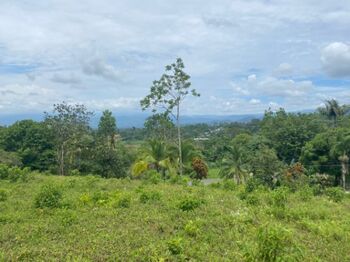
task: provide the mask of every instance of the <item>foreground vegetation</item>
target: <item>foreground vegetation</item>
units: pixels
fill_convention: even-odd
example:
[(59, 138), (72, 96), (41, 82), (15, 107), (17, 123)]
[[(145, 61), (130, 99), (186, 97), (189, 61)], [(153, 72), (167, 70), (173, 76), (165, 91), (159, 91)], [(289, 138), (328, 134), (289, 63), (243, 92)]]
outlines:
[(325, 191), (320, 191), (306, 186), (294, 192), (285, 187), (279, 187), (276, 191), (249, 182), (246, 186), (237, 186), (230, 180), (204, 187), (199, 181), (190, 186), (185, 179), (162, 181), (154, 178), (146, 180), (114, 179), (105, 179), (91, 176), (81, 177), (63, 177), (24, 172), (16, 182), (7, 179), (1, 181), (0, 192), (0, 261), (104, 261), (108, 260), (165, 261), (193, 260), (208, 261), (350, 261), (350, 197), (342, 191), (332, 188)]

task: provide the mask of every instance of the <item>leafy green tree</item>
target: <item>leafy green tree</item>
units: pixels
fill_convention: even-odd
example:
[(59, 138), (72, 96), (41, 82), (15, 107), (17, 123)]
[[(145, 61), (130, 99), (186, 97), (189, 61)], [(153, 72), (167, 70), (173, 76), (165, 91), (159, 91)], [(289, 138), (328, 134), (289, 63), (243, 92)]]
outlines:
[(309, 171), (312, 173), (325, 173), (334, 176), (336, 185), (341, 184), (344, 188), (346, 184), (346, 177), (348, 174), (348, 158), (350, 154), (350, 130), (346, 128), (334, 128), (322, 133), (318, 134), (314, 139), (307, 143), (303, 149), (302, 154), (300, 159), (304, 165), (309, 166)]
[(41, 171), (50, 169), (54, 162), (52, 159), (54, 158), (54, 146), (52, 142), (53, 138), (46, 125), (41, 122), (37, 122), (30, 120), (17, 121), (17, 122), (2, 131), (1, 143), (3, 150), (10, 152), (15, 152), (20, 158), (24, 166)]
[(128, 169), (133, 161), (133, 156), (125, 149), (123, 145), (116, 143), (114, 148), (101, 145), (96, 146), (93, 151), (93, 157), (91, 160), (93, 164), (92, 169), (93, 172), (103, 177), (108, 178), (119, 178), (126, 177), (128, 173)]
[(4, 164), (7, 166), (22, 166), (22, 162), (20, 157), (19, 157), (17, 153), (13, 152), (8, 152), (1, 149), (0, 150), (0, 164)]
[(175, 127), (169, 116), (164, 114), (154, 114), (146, 119), (145, 124), (144, 122), (144, 127), (149, 138), (152, 139), (161, 139), (164, 141), (170, 141), (174, 136)]
[(333, 127), (337, 127), (337, 123), (340, 117), (344, 116), (349, 110), (350, 109), (348, 106), (344, 105), (340, 105), (339, 102), (334, 99), (330, 99), (325, 101), (325, 106), (318, 109), (319, 113), (327, 118), (332, 121), (333, 125)]
[(178, 144), (179, 164), (179, 171), (181, 176), (183, 172), (181, 141), (180, 114), (180, 108), (181, 104), (185, 98), (190, 92), (194, 96), (199, 96), (195, 89), (189, 90), (191, 84), (190, 80), (190, 76), (186, 73), (184, 71), (185, 66), (181, 58), (178, 58), (175, 63), (166, 66), (165, 70), (166, 72), (162, 75), (160, 79), (153, 82), (153, 85), (150, 90), (150, 94), (145, 97), (140, 103), (143, 110), (151, 108), (154, 113), (160, 110), (163, 114), (167, 115), (171, 115), (175, 118), (177, 129)]
[(115, 146), (115, 142), (117, 133), (117, 129), (116, 120), (111, 111), (107, 110), (104, 110), (99, 122), (97, 133), (100, 138), (106, 141), (108, 146), (112, 148), (116, 147)]
[(59, 175), (68, 175), (70, 166), (66, 164), (74, 162), (74, 154), (78, 152), (79, 153), (81, 149), (79, 145), (84, 134), (88, 133), (89, 129), (89, 122), (93, 112), (89, 112), (84, 105), (71, 105), (64, 102), (54, 105), (52, 114), (45, 113), (45, 122), (50, 130), (51, 130), (54, 137), (54, 141), (57, 154), (57, 160), (59, 167)]
[(282, 108), (276, 112), (269, 111), (265, 112), (264, 118), (261, 122), (261, 134), (265, 137), (270, 140), (271, 147), (276, 150), (278, 157), (287, 164), (297, 161), (300, 157), (301, 151), (305, 144), (312, 139), (319, 133), (326, 129), (326, 127), (322, 121), (318, 118), (316, 114), (300, 114), (286, 113)]

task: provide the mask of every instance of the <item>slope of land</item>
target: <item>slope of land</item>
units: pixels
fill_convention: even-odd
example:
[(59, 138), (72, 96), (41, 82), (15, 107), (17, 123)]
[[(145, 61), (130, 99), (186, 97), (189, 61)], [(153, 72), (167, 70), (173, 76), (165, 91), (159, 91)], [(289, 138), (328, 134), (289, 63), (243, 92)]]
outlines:
[(271, 261), (278, 259), (293, 261), (350, 261), (350, 200), (347, 195), (343, 201), (337, 202), (337, 196), (314, 196), (308, 188), (294, 193), (281, 189), (273, 191), (259, 188), (251, 192), (230, 182), (205, 186), (201, 184), (190, 186), (184, 181), (176, 183), (164, 182), (154, 184), (149, 181), (139, 181), (111, 179), (103, 179), (90, 176), (86, 177), (64, 177), (40, 175), (33, 174), (25, 181), (13, 182), (2, 180), (0, 184), (0, 261), (116, 261), (120, 260), (143, 261), (175, 261), (182, 260), (205, 261)]

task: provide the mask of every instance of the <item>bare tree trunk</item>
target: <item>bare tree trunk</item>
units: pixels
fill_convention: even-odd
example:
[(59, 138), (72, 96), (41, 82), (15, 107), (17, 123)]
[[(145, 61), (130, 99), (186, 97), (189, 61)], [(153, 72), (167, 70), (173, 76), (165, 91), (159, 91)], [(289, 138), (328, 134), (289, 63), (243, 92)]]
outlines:
[(182, 177), (183, 171), (182, 154), (181, 136), (180, 119), (179, 120), (180, 112), (180, 107), (178, 103), (177, 108), (177, 113), (176, 117), (177, 125), (178, 141), (179, 159), (179, 172)]
[(343, 188), (344, 188), (345, 191), (346, 187), (346, 177), (348, 173), (348, 164), (349, 158), (344, 152), (343, 156), (339, 157), (340, 162), (341, 160), (342, 172), (342, 177), (341, 179)]
[(61, 145), (61, 150), (60, 165), (60, 175), (62, 175), (63, 177), (64, 173), (64, 144)]

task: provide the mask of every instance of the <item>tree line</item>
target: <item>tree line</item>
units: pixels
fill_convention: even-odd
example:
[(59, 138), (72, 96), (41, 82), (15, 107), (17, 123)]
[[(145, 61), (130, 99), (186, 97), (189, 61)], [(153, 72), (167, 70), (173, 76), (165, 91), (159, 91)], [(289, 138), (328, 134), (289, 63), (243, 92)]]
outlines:
[(267, 110), (261, 120), (257, 119), (244, 123), (219, 123), (212, 125), (204, 124), (181, 126), (181, 104), (187, 96), (199, 97), (196, 90), (191, 88), (190, 76), (184, 71), (185, 66), (181, 59), (177, 59), (173, 64), (165, 67), (165, 72), (159, 80), (154, 81), (149, 94), (139, 102), (143, 110), (151, 109), (153, 113), (145, 122), (143, 129), (129, 129), (118, 131), (117, 122), (111, 111), (105, 109), (95, 130), (89, 125), (92, 114), (84, 105), (65, 103), (55, 104), (51, 112), (45, 112), (43, 121), (37, 122), (30, 120), (19, 121), (7, 127), (0, 127), (0, 163), (11, 166), (20, 166), (61, 175), (94, 174), (108, 178), (113, 177), (119, 178), (129, 176), (136, 178), (157, 177), (161, 179), (181, 177), (185, 175), (200, 179), (208, 176), (210, 170), (219, 169), (219, 175), (225, 178), (233, 179), (236, 183), (246, 183), (249, 179), (271, 187), (292, 181), (302, 181), (305, 177), (333, 185), (339, 185), (345, 188), (347, 183), (350, 148), (350, 126), (349, 105), (341, 105), (334, 99), (325, 101), (325, 106), (317, 109), (311, 113), (288, 113), (282, 108), (276, 111)]

